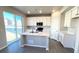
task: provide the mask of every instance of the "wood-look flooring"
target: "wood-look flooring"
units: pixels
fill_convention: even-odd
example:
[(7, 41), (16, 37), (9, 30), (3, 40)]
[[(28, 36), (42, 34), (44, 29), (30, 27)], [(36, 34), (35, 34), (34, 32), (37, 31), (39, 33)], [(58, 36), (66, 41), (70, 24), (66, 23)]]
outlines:
[(49, 42), (50, 43), (49, 46), (49, 51), (46, 51), (45, 48), (33, 47), (29, 46), (23, 47), (25, 48), (20, 47), (19, 40), (13, 43), (4, 49), (0, 51), (0, 53), (73, 53), (75, 51), (71, 48), (64, 48), (61, 43), (55, 40), (50, 39)]

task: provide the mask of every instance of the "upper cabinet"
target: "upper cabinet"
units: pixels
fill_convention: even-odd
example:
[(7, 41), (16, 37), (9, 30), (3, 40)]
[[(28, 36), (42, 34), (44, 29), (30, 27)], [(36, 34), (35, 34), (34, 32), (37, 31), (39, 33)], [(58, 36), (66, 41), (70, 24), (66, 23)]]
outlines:
[(70, 27), (71, 25), (71, 10), (67, 11), (65, 14), (65, 18), (64, 27)]
[(33, 17), (29, 17), (28, 19), (27, 17), (26, 24), (28, 26), (35, 26), (35, 19)]
[(39, 22), (43, 22), (43, 26), (50, 26), (50, 17), (28, 17), (26, 21), (28, 27), (29, 26), (36, 26), (36, 23)]
[(71, 9), (72, 11), (72, 18), (76, 18), (79, 17), (79, 7), (78, 6)]
[(79, 7), (73, 7), (73, 8), (66, 12), (65, 14), (65, 18), (64, 27), (71, 27), (71, 21), (74, 17), (75, 18), (79, 17)]
[(77, 15), (79, 15), (79, 5), (77, 8)]
[(51, 17), (46, 17), (46, 26), (50, 26), (51, 24)]
[(72, 13), (72, 18), (76, 17), (78, 9), (77, 11), (77, 7), (75, 7), (71, 9)]

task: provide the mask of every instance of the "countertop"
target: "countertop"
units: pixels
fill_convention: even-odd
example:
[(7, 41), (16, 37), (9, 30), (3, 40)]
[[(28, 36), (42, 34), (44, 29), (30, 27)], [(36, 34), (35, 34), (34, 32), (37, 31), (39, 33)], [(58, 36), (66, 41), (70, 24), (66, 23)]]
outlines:
[(70, 35), (75, 35), (75, 33), (74, 32), (62, 31), (59, 33)]
[(20, 34), (23, 35), (30, 35), (41, 36), (45, 36), (49, 37), (49, 33), (45, 32), (40, 32), (36, 33), (28, 32), (24, 32)]

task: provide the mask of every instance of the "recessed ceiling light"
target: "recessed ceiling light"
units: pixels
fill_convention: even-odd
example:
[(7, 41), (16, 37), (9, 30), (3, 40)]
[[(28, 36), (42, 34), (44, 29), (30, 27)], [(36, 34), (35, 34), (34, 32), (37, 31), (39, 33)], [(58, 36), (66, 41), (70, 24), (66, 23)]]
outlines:
[(28, 14), (30, 14), (30, 11), (27, 11)]
[(42, 12), (42, 10), (39, 10), (40, 15)]
[(52, 12), (55, 12), (55, 10), (52, 10)]

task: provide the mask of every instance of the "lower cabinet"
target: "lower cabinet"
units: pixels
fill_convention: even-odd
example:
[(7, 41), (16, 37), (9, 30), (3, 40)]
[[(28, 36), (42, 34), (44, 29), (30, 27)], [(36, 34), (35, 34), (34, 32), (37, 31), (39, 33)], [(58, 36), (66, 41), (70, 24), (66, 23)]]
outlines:
[(29, 36), (29, 34), (26, 38), (26, 40), (25, 44), (31, 46), (39, 47), (48, 48), (48, 44), (49, 40), (48, 37), (40, 36)]
[(69, 48), (73, 48), (74, 50), (75, 46), (75, 39), (74, 35), (65, 34), (63, 40), (63, 46)]
[(63, 33), (59, 33), (59, 40), (61, 43), (62, 45), (63, 43), (64, 34)]
[(61, 33), (63, 34), (59, 34), (59, 40), (64, 47), (69, 48), (73, 48), (74, 50), (75, 46), (75, 36), (71, 34), (67, 34)]

